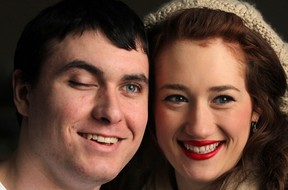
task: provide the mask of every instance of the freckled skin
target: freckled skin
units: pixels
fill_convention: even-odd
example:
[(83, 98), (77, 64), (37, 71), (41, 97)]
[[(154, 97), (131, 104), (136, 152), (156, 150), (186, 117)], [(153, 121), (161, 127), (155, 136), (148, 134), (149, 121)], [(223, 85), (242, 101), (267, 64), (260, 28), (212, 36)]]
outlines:
[[(237, 57), (221, 39), (216, 39), (208, 41), (177, 41), (168, 47), (163, 49), (156, 58), (156, 100), (155, 107), (156, 131), (158, 142), (166, 157), (175, 169), (177, 182), (180, 190), (193, 188), (202, 187), (214, 180), (222, 174), (235, 166), (240, 157), (248, 138), (250, 129), (250, 124), (252, 117), (257, 117), (256, 112), (253, 112), (251, 99), (246, 89), (244, 75), (245, 63), (239, 60), (243, 60), (242, 53), (239, 48)], [(219, 141), (224, 143), (216, 155), (208, 159), (202, 160), (191, 159), (184, 153), (182, 147), (177, 142), (190, 141), (192, 140), (203, 141), (208, 140)]]

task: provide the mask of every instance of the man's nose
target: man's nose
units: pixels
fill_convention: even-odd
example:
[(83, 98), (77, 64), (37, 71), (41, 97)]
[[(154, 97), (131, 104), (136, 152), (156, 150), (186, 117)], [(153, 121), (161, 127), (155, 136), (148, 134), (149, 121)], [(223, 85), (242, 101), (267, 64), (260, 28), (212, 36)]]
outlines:
[(118, 94), (116, 90), (112, 89), (106, 89), (101, 92), (101, 95), (97, 96), (97, 99), (94, 101), (96, 102), (95, 106), (93, 110), (93, 117), (97, 120), (104, 124), (115, 124), (121, 121), (123, 116), (123, 114), (120, 103), (119, 98), (120, 94)]

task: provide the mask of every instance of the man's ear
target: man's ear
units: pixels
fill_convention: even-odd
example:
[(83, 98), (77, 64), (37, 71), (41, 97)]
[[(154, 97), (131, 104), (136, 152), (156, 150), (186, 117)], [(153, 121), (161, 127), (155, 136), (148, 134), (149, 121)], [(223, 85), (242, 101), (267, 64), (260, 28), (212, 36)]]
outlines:
[(23, 71), (19, 70), (15, 70), (13, 73), (12, 84), (13, 82), (13, 97), (14, 103), (19, 113), (24, 116), (28, 116), (29, 100), (29, 94), (31, 90), (31, 86), (25, 79)]

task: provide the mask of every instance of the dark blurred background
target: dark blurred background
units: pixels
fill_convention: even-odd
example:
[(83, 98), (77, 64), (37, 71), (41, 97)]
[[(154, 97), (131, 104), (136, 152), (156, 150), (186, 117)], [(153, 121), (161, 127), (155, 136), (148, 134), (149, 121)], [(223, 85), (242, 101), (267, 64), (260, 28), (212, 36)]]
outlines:
[[(0, 93), (0, 160), (4, 159), (15, 147), (16, 145), (18, 133), (18, 127), (15, 114), (15, 110), (12, 99), (11, 76), (13, 65), (13, 57), (16, 44), (22, 30), (27, 22), (31, 19), (43, 8), (58, 2), (58, 0), (1, 0), (0, 3), (0, 78), (0, 84), (1, 88)], [(282, 37), (286, 41), (288, 41), (288, 0), (250, 0), (251, 3), (255, 4), (258, 9), (262, 12), (265, 19)], [(126, 3), (142, 17), (151, 10), (155, 10), (159, 5), (169, 0), (122, 0)]]

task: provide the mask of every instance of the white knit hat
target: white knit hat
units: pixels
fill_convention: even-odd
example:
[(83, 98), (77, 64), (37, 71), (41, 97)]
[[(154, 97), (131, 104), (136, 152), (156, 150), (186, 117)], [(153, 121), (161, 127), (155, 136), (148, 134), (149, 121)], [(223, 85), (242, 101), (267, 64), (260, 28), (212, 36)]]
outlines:
[[(259, 33), (269, 43), (276, 53), (287, 75), (288, 75), (288, 44), (284, 42), (270, 26), (264, 20), (260, 12), (250, 4), (246, 2), (235, 0), (173, 0), (160, 7), (156, 12), (148, 14), (144, 18), (144, 23), (146, 28), (150, 28), (154, 25), (158, 23), (163, 21), (176, 12), (180, 10), (194, 8), (207, 8), (217, 10), (221, 10), (225, 12), (233, 13), (240, 17), (244, 22), (247, 27)], [(285, 100), (285, 104), (283, 108), (284, 111), (288, 112), (288, 97), (286, 92)]]

